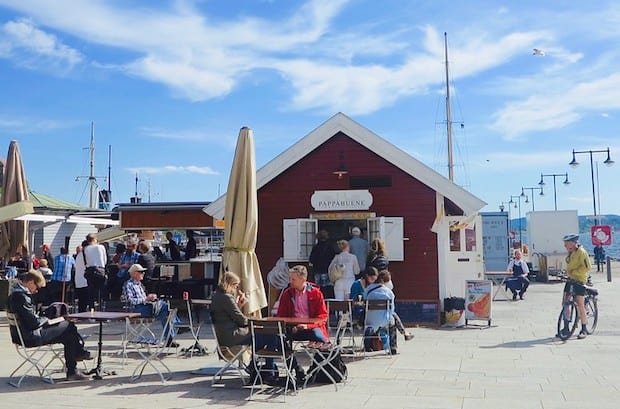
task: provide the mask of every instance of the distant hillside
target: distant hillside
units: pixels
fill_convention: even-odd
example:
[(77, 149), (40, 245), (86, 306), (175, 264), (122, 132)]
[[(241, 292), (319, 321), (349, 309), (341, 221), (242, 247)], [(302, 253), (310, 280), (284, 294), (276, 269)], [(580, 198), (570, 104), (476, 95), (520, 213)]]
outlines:
[[(606, 225), (610, 225), (616, 233), (620, 231), (620, 215), (604, 215), (603, 217), (602, 224)], [(580, 233), (589, 232), (591, 227), (594, 225), (594, 220), (592, 216), (578, 216), (579, 220), (579, 225)], [(515, 231), (519, 231), (519, 219), (511, 219), (511, 230)], [(527, 231), (526, 218), (522, 216), (521, 221), (521, 225), (524, 231)]]

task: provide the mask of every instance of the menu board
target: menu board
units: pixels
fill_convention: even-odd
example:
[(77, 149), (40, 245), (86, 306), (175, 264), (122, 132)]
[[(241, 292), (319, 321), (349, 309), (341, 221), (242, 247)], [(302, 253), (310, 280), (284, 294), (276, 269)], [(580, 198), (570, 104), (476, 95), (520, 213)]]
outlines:
[(493, 286), (492, 281), (488, 280), (466, 280), (465, 303), (465, 320), (486, 320), (490, 323), (492, 315), (492, 294)]

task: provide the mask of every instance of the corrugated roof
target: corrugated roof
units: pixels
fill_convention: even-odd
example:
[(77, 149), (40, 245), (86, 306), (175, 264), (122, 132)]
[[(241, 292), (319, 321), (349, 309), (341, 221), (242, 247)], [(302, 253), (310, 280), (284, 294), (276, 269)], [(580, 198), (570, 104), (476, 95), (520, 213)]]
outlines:
[(68, 210), (79, 211), (94, 210), (87, 207), (84, 207), (77, 204), (65, 201), (60, 199), (54, 198), (50, 196), (30, 190), (29, 193), (29, 199), (33, 204), (34, 209), (35, 207), (35, 213), (38, 209), (61, 210)]

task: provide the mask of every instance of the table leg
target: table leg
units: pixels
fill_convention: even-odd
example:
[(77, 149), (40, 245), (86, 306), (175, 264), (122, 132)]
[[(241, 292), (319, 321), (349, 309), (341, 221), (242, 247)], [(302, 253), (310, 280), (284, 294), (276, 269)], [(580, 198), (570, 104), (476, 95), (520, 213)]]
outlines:
[(103, 379), (103, 376), (108, 375), (113, 375), (117, 374), (113, 371), (108, 371), (103, 368), (102, 363), (102, 339), (103, 325), (103, 321), (99, 321), (98, 347), (97, 363), (96, 367), (87, 372), (88, 375), (93, 375), (93, 379), (99, 380)]

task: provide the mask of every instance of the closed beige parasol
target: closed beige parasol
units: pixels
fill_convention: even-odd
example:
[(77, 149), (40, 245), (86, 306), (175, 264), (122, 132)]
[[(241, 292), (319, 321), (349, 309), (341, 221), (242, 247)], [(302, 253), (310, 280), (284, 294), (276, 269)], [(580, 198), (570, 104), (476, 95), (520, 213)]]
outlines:
[[(17, 141), (11, 141), (9, 147), (3, 175), (3, 189), (0, 204), (5, 206), (24, 201), (28, 201), (28, 188), (19, 148)], [(20, 244), (28, 246), (28, 221), (11, 220), (1, 224), (0, 255), (7, 259), (13, 255)]]
[(258, 210), (256, 184), (256, 170), (253, 133), (251, 129), (245, 127), (240, 130), (226, 195), (225, 216), (225, 228), (224, 249), (221, 269), (237, 273), (241, 278), (241, 287), (249, 300), (243, 309), (245, 314), (254, 314), (267, 306), (267, 300), (259, 264), (255, 251), (258, 227)]

